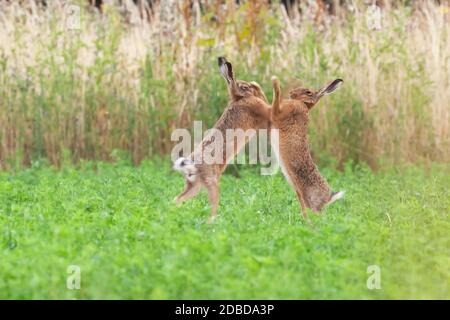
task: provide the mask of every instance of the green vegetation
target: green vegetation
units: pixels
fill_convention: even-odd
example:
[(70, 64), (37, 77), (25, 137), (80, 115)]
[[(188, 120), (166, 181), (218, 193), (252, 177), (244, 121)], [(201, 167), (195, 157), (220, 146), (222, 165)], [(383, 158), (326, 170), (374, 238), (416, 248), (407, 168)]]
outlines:
[[(15, 173), (0, 173), (0, 298), (67, 299), (133, 298), (150, 299), (171, 298), (299, 298), (361, 298), (368, 299), (391, 298), (450, 298), (449, 242), (450, 182), (450, 167), (433, 165), (426, 169), (409, 167), (373, 173), (366, 167), (348, 165), (343, 172), (321, 170), (335, 190), (347, 190), (346, 197), (331, 206), (320, 216), (309, 213), (313, 224), (306, 223), (300, 218), (298, 201), (282, 176), (260, 176), (255, 167), (240, 170), (241, 179), (225, 174), (221, 182), (221, 203), (218, 220), (210, 226), (206, 223), (209, 213), (208, 202), (204, 194), (178, 207), (169, 202), (183, 188), (183, 179), (163, 161), (145, 162), (137, 168), (125, 163), (95, 165), (83, 162), (78, 170), (68, 165), (59, 171), (36, 162), (32, 168)], [(67, 267), (76, 264), (81, 268), (81, 290), (66, 290)], [(381, 269), (381, 290), (367, 290), (368, 265), (378, 265)]]

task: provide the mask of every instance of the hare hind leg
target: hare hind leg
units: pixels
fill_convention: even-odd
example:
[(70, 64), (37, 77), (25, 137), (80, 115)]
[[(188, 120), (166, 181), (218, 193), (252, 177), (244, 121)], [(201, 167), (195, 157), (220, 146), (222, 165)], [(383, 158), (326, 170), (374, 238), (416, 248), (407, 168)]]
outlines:
[(196, 196), (199, 192), (201, 187), (201, 183), (198, 181), (190, 182), (192, 181), (186, 181), (186, 185), (184, 191), (175, 198), (174, 200), (177, 204), (181, 204), (184, 201), (191, 198)]
[(219, 203), (219, 187), (217, 182), (213, 182), (206, 184), (206, 187), (208, 194), (209, 201), (211, 205), (211, 214), (208, 220), (209, 223), (213, 222), (215, 219), (217, 215), (217, 211)]
[(296, 189), (297, 196), (301, 205), (301, 211), (302, 215), (305, 220), (308, 219), (307, 213), (306, 211), (306, 207), (304, 198), (301, 192), (297, 190)]

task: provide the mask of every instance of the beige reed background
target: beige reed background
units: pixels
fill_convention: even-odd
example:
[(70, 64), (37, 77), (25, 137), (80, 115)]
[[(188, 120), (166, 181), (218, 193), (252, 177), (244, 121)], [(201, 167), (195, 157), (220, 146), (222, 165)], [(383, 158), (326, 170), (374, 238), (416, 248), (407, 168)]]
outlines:
[(310, 134), (314, 156), (320, 161), (339, 166), (347, 161), (366, 162), (373, 168), (410, 162), (448, 162), (450, 158), (450, 15), (448, 2), (418, 1), (385, 1), (379, 12), (379, 29), (372, 24), (376, 16), (365, 1), (347, 1), (332, 15), (320, 8), (317, 1), (303, 1), (290, 14), (276, 1), (242, 1), (240, 6), (233, 1), (159, 1), (148, 11), (139, 10), (131, 1), (106, 1), (101, 13), (83, 1), (48, 1), (47, 8), (34, 1), (0, 1), (0, 168), (6, 170), (31, 165), (36, 161), (47, 161), (56, 166), (88, 159), (111, 161), (126, 157), (138, 165), (142, 159), (169, 154), (173, 145), (169, 135), (176, 127), (192, 128), (192, 120), (204, 120), (205, 127), (213, 125), (227, 103), (226, 88), (216, 65), (217, 56), (224, 55), (234, 64), (238, 78), (260, 82), (269, 99), (272, 95), (270, 77), (274, 74), (279, 77), (285, 89), (299, 83), (315, 87), (339, 76), (346, 81), (336, 93), (323, 99), (311, 114)]

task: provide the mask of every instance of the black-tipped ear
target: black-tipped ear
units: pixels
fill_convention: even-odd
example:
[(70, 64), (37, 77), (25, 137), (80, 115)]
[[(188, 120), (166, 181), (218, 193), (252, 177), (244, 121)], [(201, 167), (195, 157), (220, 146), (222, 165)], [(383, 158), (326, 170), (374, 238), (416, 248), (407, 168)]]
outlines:
[(234, 80), (234, 77), (232, 65), (230, 62), (226, 62), (227, 69), (228, 73), (228, 77), (232, 80)]
[(225, 57), (221, 56), (219, 57), (218, 58), (218, 65), (219, 67), (226, 63), (227, 61)]
[(218, 63), (222, 76), (224, 77), (228, 84), (235, 79), (234, 78), (234, 77), (231, 63), (228, 62), (225, 57), (219, 57), (218, 59)]
[(319, 98), (324, 95), (329, 94), (335, 91), (343, 82), (343, 80), (341, 79), (335, 79), (335, 80), (331, 82), (322, 88), (318, 91), (317, 95)]

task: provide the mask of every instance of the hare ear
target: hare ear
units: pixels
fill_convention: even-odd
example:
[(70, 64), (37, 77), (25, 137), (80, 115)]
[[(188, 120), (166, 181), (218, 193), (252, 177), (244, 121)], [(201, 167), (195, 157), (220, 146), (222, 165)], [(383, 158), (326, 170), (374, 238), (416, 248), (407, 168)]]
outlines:
[(218, 59), (218, 63), (222, 76), (224, 77), (228, 84), (230, 84), (233, 80), (234, 82), (234, 77), (231, 63), (228, 62), (225, 57), (219, 57)]
[(325, 95), (329, 94), (333, 92), (340, 86), (343, 81), (342, 79), (335, 79), (335, 80), (329, 83), (325, 86), (320, 89), (317, 93), (317, 98), (320, 98)]
[(262, 89), (258, 83), (254, 81), (251, 81), (250, 84), (259, 94), (259, 97), (257, 94), (257, 97), (261, 98), (266, 102), (268, 102), (267, 98), (264, 93)]

